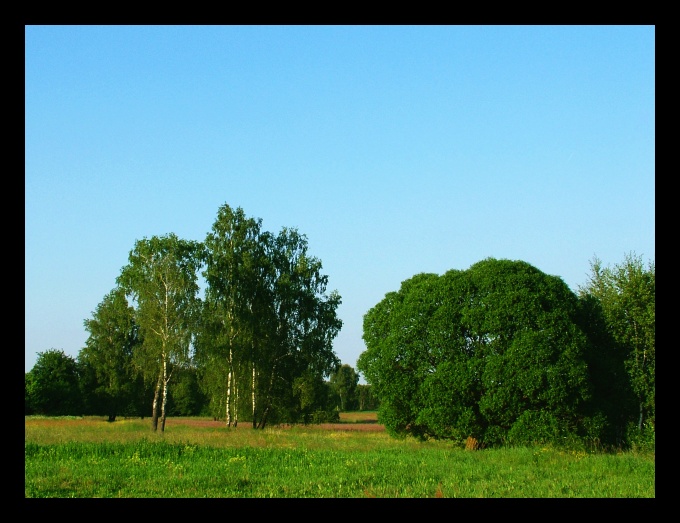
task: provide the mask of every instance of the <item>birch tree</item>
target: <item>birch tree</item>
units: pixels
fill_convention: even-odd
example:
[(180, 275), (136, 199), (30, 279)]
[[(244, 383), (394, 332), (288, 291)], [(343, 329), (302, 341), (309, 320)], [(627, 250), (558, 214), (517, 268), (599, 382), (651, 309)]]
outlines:
[(247, 217), (241, 208), (233, 209), (226, 204), (220, 207), (215, 223), (205, 241), (205, 269), (203, 273), (207, 284), (201, 336), (197, 346), (199, 359), (214, 400), (220, 390), (226, 397), (220, 404), (228, 425), (238, 424), (240, 409), (246, 407), (254, 428), (263, 428), (270, 418), (290, 417), (297, 379), (304, 375), (326, 376), (340, 363), (332, 349), (332, 343), (342, 324), (335, 314), (341, 297), (334, 291), (326, 295), (328, 277), (320, 273), (322, 266), (320, 260), (307, 254), (307, 239), (295, 229), (284, 228), (277, 236), (262, 230), (261, 220)]
[(152, 408), (152, 430), (157, 432), (159, 414), (161, 423), (161, 432), (165, 429), (168, 389), (175, 368), (189, 364), (191, 345), (200, 308), (198, 277), (202, 247), (200, 243), (181, 239), (172, 233), (164, 236), (138, 240), (129, 255), (129, 263), (122, 269), (117, 281), (131, 299), (135, 308), (135, 319), (139, 327), (143, 342), (133, 356), (133, 361), (146, 380), (155, 380)]
[(218, 210), (217, 218), (205, 240), (205, 269), (202, 273), (207, 283), (203, 316), (203, 326), (198, 356), (206, 370), (206, 376), (213, 398), (223, 395), (224, 399), (221, 403), (227, 426), (237, 426), (239, 401), (243, 393), (248, 394), (248, 384), (252, 382), (253, 362), (256, 358), (253, 353), (257, 346), (255, 338), (257, 301), (261, 294), (258, 290), (264, 253), (261, 236), (261, 220), (247, 217), (242, 208), (233, 209), (225, 203)]

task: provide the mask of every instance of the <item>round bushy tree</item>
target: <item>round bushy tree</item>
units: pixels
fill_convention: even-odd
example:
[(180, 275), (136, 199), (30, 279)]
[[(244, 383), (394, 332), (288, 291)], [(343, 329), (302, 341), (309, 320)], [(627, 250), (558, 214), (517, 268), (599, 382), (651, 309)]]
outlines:
[(39, 352), (38, 357), (26, 380), (28, 389), (27, 394), (32, 413), (46, 415), (82, 415), (82, 404), (79, 386), (78, 366), (75, 359), (65, 354), (63, 350), (51, 349), (44, 352)]
[(578, 322), (579, 299), (560, 278), (545, 274), (526, 262), (488, 258), (475, 264), (465, 271), (451, 270), (442, 275), (420, 274), (402, 283), (400, 291), (390, 293), (364, 316), (364, 339), (367, 348), (356, 364), (381, 401), (380, 418), (392, 435), (461, 440), (471, 436), (486, 445), (562, 440), (578, 434), (584, 419), (583, 411), (591, 396), (585, 357), (589, 342)]

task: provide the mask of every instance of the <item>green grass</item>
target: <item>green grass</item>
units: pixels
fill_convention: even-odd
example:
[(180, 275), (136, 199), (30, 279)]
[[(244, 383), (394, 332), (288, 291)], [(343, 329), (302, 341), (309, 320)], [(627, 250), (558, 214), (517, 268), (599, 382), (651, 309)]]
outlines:
[(122, 420), (109, 424), (100, 418), (66, 419), (25, 419), (25, 497), (30, 498), (63, 497), (210, 498), (360, 498), (364, 497), (395, 498), (655, 498), (655, 454), (593, 454), (546, 448), (516, 448), (470, 451), (449, 442), (399, 440), (391, 438), (384, 432), (326, 430), (313, 426), (256, 430), (241, 426), (236, 429), (219, 424), (199, 427), (169, 419), (164, 433), (151, 433), (149, 420)]

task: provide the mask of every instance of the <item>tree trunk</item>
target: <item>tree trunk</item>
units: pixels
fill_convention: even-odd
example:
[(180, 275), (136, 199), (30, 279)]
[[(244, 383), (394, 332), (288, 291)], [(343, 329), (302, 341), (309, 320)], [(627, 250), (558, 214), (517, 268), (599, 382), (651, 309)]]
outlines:
[(638, 428), (641, 432), (642, 431), (644, 418), (644, 410), (643, 403), (640, 399), (639, 406), (639, 417)]
[(268, 404), (266, 408), (265, 408), (258, 426), (259, 429), (264, 429), (267, 421), (268, 414), (270, 410), (270, 405), (272, 404)]
[(231, 400), (232, 394), (231, 396), (232, 384), (232, 374), (231, 370), (228, 372), (227, 385), (226, 411), (225, 413), (226, 426), (231, 427), (232, 420), (231, 417), (231, 410), (230, 406)]
[(159, 402), (159, 398), (162, 380), (162, 374), (159, 374), (158, 380), (154, 392), (154, 397), (152, 405), (152, 431), (156, 433), (158, 426), (158, 418)]
[(239, 393), (240, 389), (234, 375), (233, 383), (232, 406), (233, 427), (237, 427), (238, 423), (239, 406), (239, 398), (240, 394)]
[(168, 383), (169, 379), (167, 375), (167, 363), (164, 357), (163, 368), (163, 390), (161, 408), (161, 432), (165, 432), (164, 431), (166, 420), (166, 410), (168, 390)]
[(256, 378), (255, 364), (253, 362), (252, 373), (252, 386), (251, 390), (252, 400), (252, 426), (254, 429), (257, 428), (256, 413), (256, 396), (255, 392)]

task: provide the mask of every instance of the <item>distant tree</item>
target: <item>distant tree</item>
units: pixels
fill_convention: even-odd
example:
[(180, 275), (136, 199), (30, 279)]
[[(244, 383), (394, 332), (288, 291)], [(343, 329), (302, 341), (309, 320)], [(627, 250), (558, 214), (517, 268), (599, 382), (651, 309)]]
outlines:
[(359, 406), (357, 386), (358, 386), (359, 376), (354, 369), (348, 364), (342, 364), (336, 372), (330, 375), (330, 384), (336, 392), (340, 400), (340, 411), (346, 411), (357, 410)]
[(71, 415), (82, 415), (82, 405), (79, 387), (78, 365), (75, 359), (65, 354), (63, 350), (57, 349), (51, 349), (44, 352), (39, 352), (35, 365), (26, 376), (26, 389), (27, 403), (32, 413), (36, 414), (56, 416)]
[(591, 262), (591, 274), (586, 285), (579, 289), (582, 298), (594, 297), (601, 306), (607, 331), (611, 339), (610, 352), (617, 354), (623, 359), (630, 386), (637, 399), (636, 425), (641, 432), (646, 425), (654, 433), (655, 421), (655, 265), (653, 261), (644, 264), (641, 256), (631, 252), (625, 255), (623, 262), (612, 267), (603, 266), (602, 261), (595, 256)]
[(322, 423), (335, 422), (339, 420), (339, 414), (332, 400), (332, 391), (328, 383), (322, 377), (315, 373), (310, 372), (306, 372), (294, 379), (293, 388), (293, 395), (295, 399), (294, 408), (291, 413), (290, 420), (305, 423)]
[(84, 325), (89, 334), (86, 345), (79, 353), (78, 361), (81, 366), (82, 379), (91, 374), (89, 381), (91, 390), (88, 396), (93, 403), (90, 408), (98, 414), (106, 414), (110, 422), (131, 403), (136, 392), (134, 370), (132, 363), (133, 354), (141, 343), (138, 327), (134, 319), (134, 309), (129, 305), (123, 289), (118, 287), (107, 294), (94, 312), (91, 319), (84, 320)]
[(364, 316), (364, 337), (367, 349), (358, 359), (357, 366), (371, 385), (380, 401), (379, 417), (391, 435), (461, 440), (471, 436), (487, 445), (544, 441), (557, 441), (578, 436), (584, 425), (584, 407), (592, 397), (585, 355), (589, 349), (589, 339), (579, 323), (579, 300), (559, 277), (546, 275), (525, 262), (488, 258), (463, 271), (451, 270), (443, 275), (421, 274), (403, 282), (398, 292), (391, 292)]
[(169, 415), (176, 416), (194, 416), (209, 415), (207, 397), (202, 391), (199, 385), (198, 376), (198, 369), (193, 365), (178, 369), (174, 386), (170, 391), (168, 405), (168, 409)]
[(35, 410), (33, 406), (32, 393), (34, 385), (33, 375), (29, 372), (25, 372), (25, 415), (33, 415)]
[(372, 386), (369, 384), (357, 384), (357, 392), (359, 399), (359, 411), (371, 411), (378, 410), (380, 403), (377, 397), (373, 393)]
[(202, 243), (183, 240), (172, 234), (164, 236), (138, 240), (129, 256), (129, 262), (121, 271), (117, 283), (131, 299), (135, 306), (135, 322), (139, 326), (142, 342), (133, 355), (133, 361), (146, 380), (151, 380), (155, 385), (152, 407), (152, 430), (157, 431), (159, 414), (161, 422), (161, 431), (164, 431), (167, 414), (168, 387), (174, 371), (189, 364), (191, 360), (191, 347), (198, 323), (201, 301), (198, 295), (199, 287), (197, 281), (202, 255)]

